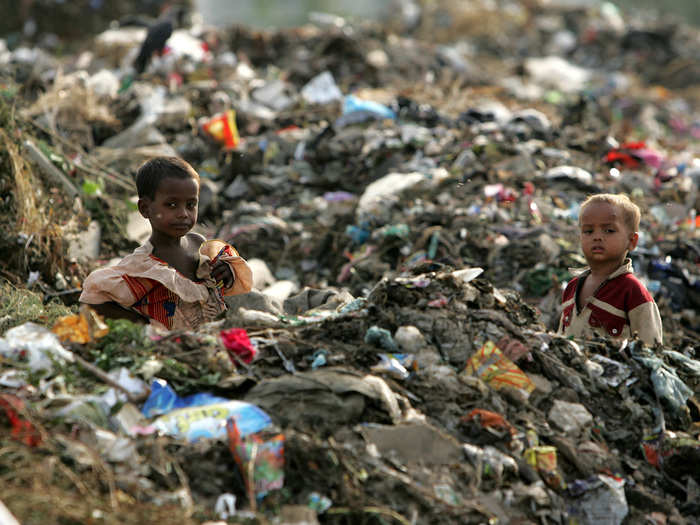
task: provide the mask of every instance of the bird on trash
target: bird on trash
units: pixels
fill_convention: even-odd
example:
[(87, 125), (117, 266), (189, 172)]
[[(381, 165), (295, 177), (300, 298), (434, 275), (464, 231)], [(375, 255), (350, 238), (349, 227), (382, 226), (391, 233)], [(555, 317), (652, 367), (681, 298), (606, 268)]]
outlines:
[(147, 34), (140, 48), (138, 55), (134, 61), (133, 65), (137, 74), (142, 74), (146, 69), (154, 53), (162, 54), (168, 40), (175, 29), (181, 27), (186, 13), (185, 8), (178, 6), (174, 6), (165, 10), (162, 16), (158, 18), (155, 22), (148, 26)]

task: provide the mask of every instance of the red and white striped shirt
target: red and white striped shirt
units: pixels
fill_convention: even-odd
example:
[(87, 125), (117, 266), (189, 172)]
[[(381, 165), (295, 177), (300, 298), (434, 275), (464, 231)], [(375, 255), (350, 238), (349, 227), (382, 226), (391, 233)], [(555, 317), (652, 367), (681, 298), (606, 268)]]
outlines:
[(595, 334), (617, 339), (628, 338), (636, 333), (640, 340), (649, 345), (662, 341), (662, 323), (656, 302), (646, 288), (634, 275), (630, 258), (626, 259), (622, 266), (610, 275), (587, 300), (580, 310), (577, 306), (577, 297), (584, 280), (590, 273), (589, 267), (569, 282), (563, 294), (562, 305), (563, 309), (559, 324), (558, 333), (568, 336), (585, 337)]

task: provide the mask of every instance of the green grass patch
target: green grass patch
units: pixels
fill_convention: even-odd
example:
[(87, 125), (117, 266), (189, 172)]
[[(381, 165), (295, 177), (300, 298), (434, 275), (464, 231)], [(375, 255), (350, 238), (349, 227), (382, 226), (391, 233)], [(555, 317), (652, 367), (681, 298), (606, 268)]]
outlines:
[(51, 328), (58, 318), (77, 312), (77, 307), (68, 307), (57, 299), (53, 299), (44, 305), (43, 295), (24, 288), (18, 288), (6, 282), (0, 284), (0, 335), (5, 333), (9, 329), (27, 322), (34, 322)]

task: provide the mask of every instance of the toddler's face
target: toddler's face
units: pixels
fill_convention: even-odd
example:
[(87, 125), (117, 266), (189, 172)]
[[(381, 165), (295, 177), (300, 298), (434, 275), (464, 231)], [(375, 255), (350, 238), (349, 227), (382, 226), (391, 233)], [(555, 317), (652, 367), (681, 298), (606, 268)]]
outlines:
[(593, 202), (585, 207), (580, 218), (580, 236), (582, 250), (590, 266), (605, 264), (622, 263), (628, 251), (635, 249), (639, 235), (631, 230), (624, 224), (620, 210), (615, 206), (606, 202)]
[(155, 194), (154, 199), (144, 198), (139, 206), (142, 215), (150, 221), (153, 231), (175, 238), (184, 237), (193, 227), (197, 222), (199, 184), (195, 179), (189, 178), (184, 179), (168, 177), (162, 180)]

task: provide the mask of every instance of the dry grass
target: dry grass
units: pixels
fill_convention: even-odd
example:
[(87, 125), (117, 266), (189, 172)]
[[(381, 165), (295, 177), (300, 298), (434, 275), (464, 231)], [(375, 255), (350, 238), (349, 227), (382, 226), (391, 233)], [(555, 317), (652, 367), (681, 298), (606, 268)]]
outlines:
[(21, 112), (24, 119), (30, 120), (39, 117), (44, 117), (51, 131), (55, 133), (59, 130), (76, 142), (89, 149), (95, 146), (92, 135), (92, 126), (96, 124), (111, 126), (117, 125), (118, 121), (106, 104), (102, 102), (94, 92), (86, 87), (84, 80), (74, 75), (68, 75), (64, 76), (59, 74), (52, 87), (43, 94), (29, 107)]
[[(41, 438), (39, 445), (31, 447), (12, 439), (5, 433), (0, 439), (0, 499), (23, 525), (37, 524), (46, 525), (84, 524), (88, 523), (136, 525), (144, 523), (163, 523), (187, 525), (200, 522), (193, 519), (192, 507), (185, 508), (173, 503), (160, 505), (138, 501), (139, 493), (130, 494), (120, 489), (116, 480), (117, 468), (103, 459), (94, 447), (72, 436), (78, 427), (73, 427), (71, 434), (62, 433), (62, 427), (54, 427), (26, 404), (24, 409), (18, 410), (21, 419), (30, 423)], [(6, 427), (4, 412), (0, 411), (0, 428)]]
[(45, 274), (54, 275), (56, 271), (62, 271), (65, 267), (63, 236), (59, 224), (62, 220), (54, 212), (55, 208), (66, 214), (65, 206), (57, 206), (58, 202), (51, 203), (49, 199), (50, 195), (45, 192), (43, 182), (23, 157), (23, 153), (16, 137), (22, 136), (18, 128), (13, 132), (15, 116), (11, 115), (13, 127), (8, 130), (0, 128), (0, 147), (3, 151), (3, 176), (12, 179), (5, 181), (4, 186), (13, 188), (11, 205), (9, 211), (0, 222), (0, 227), (7, 246), (2, 246), (6, 256), (0, 263), (0, 268), (5, 268), (12, 272), (5, 277), (14, 277), (14, 282), (19, 282), (28, 275), (30, 270), (39, 270)]
[(34, 190), (36, 183), (31, 172), (20, 153), (19, 149), (15, 143), (7, 134), (4, 130), (0, 129), (0, 138), (9, 158), (10, 167), (13, 175), (15, 187), (15, 200), (17, 212), (17, 227), (29, 235), (33, 235), (39, 233), (44, 227), (37, 205)]
[(30, 448), (12, 441), (0, 439), (0, 498), (22, 525), (58, 525), (96, 523), (114, 525), (136, 525), (146, 523), (191, 524), (199, 522), (188, 516), (182, 508), (171, 505), (161, 506), (136, 501), (130, 496), (114, 488), (109, 478), (110, 468), (83, 469), (78, 473), (74, 466), (69, 466), (59, 454), (59, 450), (46, 450), (56, 446), (50, 440), (39, 448)]
[[(423, 8), (425, 12), (417, 32), (419, 37), (429, 41), (440, 43), (454, 42), (462, 38), (488, 38), (493, 39), (498, 35), (506, 35), (522, 29), (528, 22), (528, 9), (504, 9), (498, 2), (481, 0), (455, 2), (450, 0), (431, 0), (423, 2)], [(450, 24), (445, 24), (445, 20), (449, 20)], [(522, 2), (528, 4), (537, 2)]]

